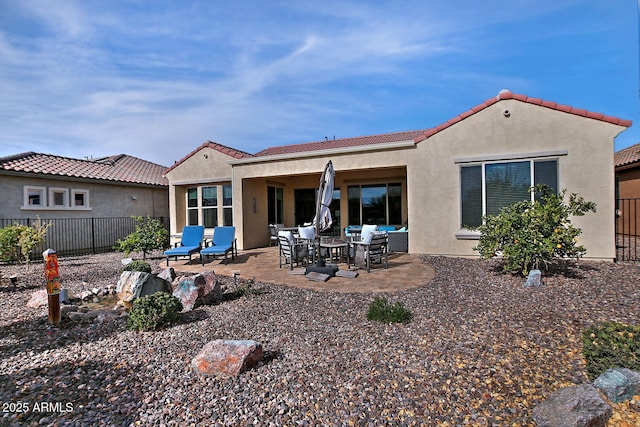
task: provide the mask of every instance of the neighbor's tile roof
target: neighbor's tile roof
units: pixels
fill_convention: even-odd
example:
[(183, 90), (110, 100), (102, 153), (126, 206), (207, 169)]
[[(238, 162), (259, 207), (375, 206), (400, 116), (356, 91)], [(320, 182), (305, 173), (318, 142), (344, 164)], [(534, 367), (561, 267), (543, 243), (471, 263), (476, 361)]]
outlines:
[(0, 171), (56, 176), (139, 184), (168, 186), (168, 181), (163, 175), (166, 167), (131, 156), (123, 154), (99, 158), (86, 159), (85, 160), (32, 152), (27, 152), (11, 156), (0, 158)]
[(611, 116), (604, 115), (603, 113), (591, 112), (586, 110), (573, 107), (520, 94), (515, 94), (507, 90), (503, 90), (495, 97), (489, 99), (484, 102), (436, 127), (429, 129), (422, 135), (414, 140), (416, 143), (424, 140), (446, 128), (469, 117), (502, 100), (512, 99), (531, 104), (537, 105), (559, 111), (584, 117), (602, 121), (625, 127), (629, 127), (633, 124), (631, 120), (626, 120)]
[(640, 143), (626, 148), (614, 153), (614, 164), (616, 168), (628, 165), (635, 163), (640, 162)]

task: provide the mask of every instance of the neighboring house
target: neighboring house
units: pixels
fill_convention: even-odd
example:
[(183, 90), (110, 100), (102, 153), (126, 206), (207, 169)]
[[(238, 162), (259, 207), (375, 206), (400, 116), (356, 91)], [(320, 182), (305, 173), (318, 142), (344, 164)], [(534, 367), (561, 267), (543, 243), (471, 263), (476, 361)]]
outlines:
[(636, 144), (614, 153), (616, 185), (617, 198), (630, 199), (640, 199), (640, 144)]
[(532, 184), (545, 183), (557, 190), (565, 188), (597, 204), (597, 212), (575, 219), (574, 223), (584, 231), (580, 241), (588, 248), (588, 258), (615, 259), (614, 219), (613, 143), (616, 136), (632, 124), (628, 121), (502, 90), (498, 95), (434, 128), (412, 131), (274, 147), (253, 155), (211, 142), (204, 143), (165, 172), (169, 182), (171, 230), (175, 237), (187, 224), (202, 224), (209, 229), (217, 225), (235, 225), (240, 250), (269, 245), (268, 223), (279, 223), (294, 226), (313, 219), (319, 176), (330, 159), (336, 171), (332, 209), (337, 231), (347, 226), (368, 223), (401, 226), (408, 223), (410, 253), (471, 256), (479, 234), (469, 228), (481, 224), (483, 214), (496, 213), (502, 206), (530, 197), (528, 190)]
[(616, 199), (618, 199), (618, 204), (616, 208), (616, 215), (618, 219), (617, 230), (619, 234), (633, 235), (635, 236), (640, 235), (640, 144), (636, 144), (619, 151), (614, 154), (616, 192)]
[(0, 192), (2, 199), (0, 206), (0, 218), (5, 219), (42, 218), (119, 217), (142, 216), (150, 215), (156, 217), (168, 216), (168, 182), (163, 174), (166, 167), (124, 154), (84, 160), (32, 152), (27, 152), (11, 156), (0, 158)]

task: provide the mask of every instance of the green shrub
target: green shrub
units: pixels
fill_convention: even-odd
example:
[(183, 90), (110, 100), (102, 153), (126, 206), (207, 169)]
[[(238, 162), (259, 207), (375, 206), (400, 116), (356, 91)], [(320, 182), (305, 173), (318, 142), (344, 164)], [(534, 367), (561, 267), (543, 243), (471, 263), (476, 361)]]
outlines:
[(34, 249), (45, 241), (47, 231), (51, 224), (45, 224), (38, 217), (32, 226), (17, 224), (0, 229), (0, 261), (9, 262), (24, 262), (29, 263), (31, 255)]
[(129, 329), (143, 331), (150, 331), (159, 329), (176, 323), (180, 320), (183, 307), (181, 301), (171, 294), (162, 292), (156, 292), (156, 293), (139, 298), (135, 300), (129, 314), (128, 321), (128, 325)]
[(577, 259), (586, 254), (586, 248), (578, 244), (577, 236), (581, 235), (581, 230), (573, 226), (569, 218), (571, 216), (581, 216), (590, 211), (595, 212), (595, 203), (586, 201), (575, 194), (570, 194), (568, 203), (564, 203), (565, 190), (557, 194), (552, 193), (548, 186), (537, 185), (532, 191), (536, 192), (536, 200), (519, 202), (505, 207), (496, 215), (484, 217), (484, 224), (476, 228), (481, 234), (478, 246), (473, 248), (485, 259), (492, 258), (501, 252), (504, 262), (503, 270), (527, 275), (530, 269), (548, 268), (549, 264), (562, 259), (572, 258)]
[(588, 376), (592, 381), (608, 369), (615, 367), (627, 368), (633, 370), (640, 371), (640, 327), (613, 322), (607, 322), (584, 329), (582, 334), (583, 350)]
[(142, 217), (135, 217), (136, 227), (136, 231), (130, 234), (123, 239), (119, 239), (114, 249), (125, 253), (126, 257), (132, 252), (143, 252), (143, 259), (146, 259), (146, 254), (150, 251), (157, 249), (165, 249), (169, 247), (169, 234), (161, 221), (147, 216), (146, 218)]
[(400, 302), (390, 305), (386, 298), (376, 297), (369, 307), (367, 315), (367, 319), (390, 324), (391, 323), (401, 323), (406, 324), (410, 322), (412, 315), (410, 311), (406, 309), (402, 303)]
[(135, 271), (142, 272), (151, 273), (152, 270), (150, 265), (148, 262), (141, 260), (133, 260), (132, 262), (126, 265), (123, 269), (123, 271)]

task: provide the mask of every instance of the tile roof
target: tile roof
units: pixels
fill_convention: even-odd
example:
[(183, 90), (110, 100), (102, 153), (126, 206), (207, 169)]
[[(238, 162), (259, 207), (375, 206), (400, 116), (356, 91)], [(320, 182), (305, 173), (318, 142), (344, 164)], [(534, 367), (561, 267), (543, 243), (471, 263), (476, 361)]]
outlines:
[(409, 141), (423, 134), (426, 130), (417, 130), (357, 137), (328, 140), (298, 144), (271, 147), (256, 153), (255, 157), (278, 155), (333, 149), (345, 148), (357, 146), (370, 145), (404, 141)]
[(176, 163), (167, 172), (171, 170), (193, 155), (202, 148), (207, 146), (226, 154), (236, 159), (292, 154), (379, 144), (406, 141), (420, 142), (464, 119), (502, 100), (512, 99), (584, 117), (602, 121), (625, 127), (631, 126), (631, 121), (618, 118), (577, 108), (519, 94), (515, 94), (507, 90), (502, 90), (498, 95), (489, 99), (465, 112), (460, 114), (444, 123), (432, 128), (383, 134), (320, 141), (270, 147), (258, 152), (254, 155), (213, 142), (206, 142)]
[(491, 98), (467, 111), (462, 113), (448, 121), (426, 131), (420, 136), (414, 139), (416, 143), (420, 142), (458, 122), (502, 100), (511, 99), (560, 111), (571, 114), (602, 121), (625, 127), (629, 127), (633, 124), (631, 120), (626, 120), (611, 116), (604, 115), (603, 113), (592, 112), (582, 109), (543, 100), (539, 98), (534, 98), (519, 94), (515, 94), (506, 89), (500, 91), (497, 96)]
[(131, 156), (123, 154), (99, 158), (85, 159), (78, 159), (54, 155), (31, 152), (27, 152), (19, 154), (0, 158), (0, 172), (34, 173), (33, 174), (107, 181), (162, 186), (168, 186), (168, 181), (163, 175), (166, 167)]
[(165, 174), (172, 170), (176, 167), (195, 154), (203, 148), (207, 147), (213, 149), (236, 159), (240, 159), (248, 157), (253, 157), (253, 155), (215, 142), (207, 141), (198, 147), (178, 161), (172, 166), (165, 170)]
[(626, 148), (621, 150), (614, 153), (614, 164), (616, 168), (629, 165), (635, 163), (640, 162), (640, 143)]

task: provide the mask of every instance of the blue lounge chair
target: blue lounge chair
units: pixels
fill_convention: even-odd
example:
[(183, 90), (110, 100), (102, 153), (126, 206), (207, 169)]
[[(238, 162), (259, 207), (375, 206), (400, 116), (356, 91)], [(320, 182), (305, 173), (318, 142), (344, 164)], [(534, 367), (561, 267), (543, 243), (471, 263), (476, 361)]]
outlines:
[(200, 252), (202, 246), (202, 242), (204, 234), (204, 226), (185, 226), (183, 229), (181, 242), (177, 243), (175, 247), (164, 252), (166, 259), (167, 267), (169, 264), (169, 257), (175, 256), (176, 260), (178, 256), (189, 256), (189, 263), (191, 263), (191, 258), (192, 254)]
[(227, 254), (231, 252), (232, 261), (235, 257), (234, 253), (236, 237), (235, 236), (235, 226), (220, 226), (214, 228), (213, 238), (211, 246), (207, 246), (200, 251), (202, 265), (204, 265), (204, 258), (209, 255), (225, 255), (224, 263), (227, 264)]

